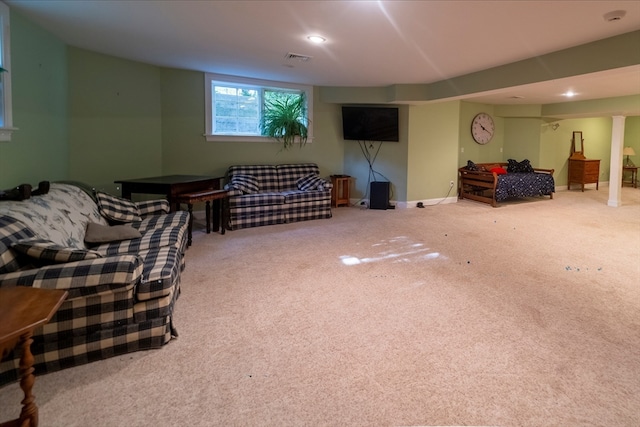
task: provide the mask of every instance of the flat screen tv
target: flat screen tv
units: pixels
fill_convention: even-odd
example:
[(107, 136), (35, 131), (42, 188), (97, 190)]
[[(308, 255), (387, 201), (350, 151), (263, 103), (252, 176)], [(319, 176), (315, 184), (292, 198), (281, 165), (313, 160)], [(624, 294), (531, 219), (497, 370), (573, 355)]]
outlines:
[(343, 139), (347, 140), (368, 141), (384, 141), (399, 142), (398, 110), (397, 107), (350, 106), (342, 106)]

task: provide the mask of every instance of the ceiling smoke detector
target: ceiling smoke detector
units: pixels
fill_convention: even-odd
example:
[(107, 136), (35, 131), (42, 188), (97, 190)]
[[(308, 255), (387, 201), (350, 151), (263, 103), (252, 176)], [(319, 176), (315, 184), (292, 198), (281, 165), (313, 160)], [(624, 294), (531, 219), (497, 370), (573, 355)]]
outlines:
[(616, 10), (607, 13), (603, 15), (604, 20), (609, 22), (618, 21), (622, 19), (626, 14), (626, 10)]

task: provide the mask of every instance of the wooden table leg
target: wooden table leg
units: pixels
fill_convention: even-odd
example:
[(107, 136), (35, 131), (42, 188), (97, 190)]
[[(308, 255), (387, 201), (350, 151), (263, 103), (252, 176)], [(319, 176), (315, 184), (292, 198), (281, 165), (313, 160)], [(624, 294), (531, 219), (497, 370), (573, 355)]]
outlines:
[(211, 231), (211, 204), (210, 200), (205, 202), (206, 224), (206, 232), (208, 235)]
[(216, 198), (213, 202), (212, 209), (213, 213), (212, 218), (213, 216), (213, 230), (214, 232), (218, 232), (220, 228), (220, 212), (221, 200)]
[(192, 238), (193, 218), (193, 204), (189, 203), (188, 206), (189, 219), (188, 232), (188, 246), (191, 246), (192, 242)]
[(18, 421), (20, 426), (24, 426), (37, 427), (38, 423), (38, 409), (35, 403), (35, 397), (32, 393), (32, 389), (35, 381), (34, 370), (33, 366), (34, 358), (31, 352), (30, 348), (32, 341), (32, 331), (29, 331), (21, 336), (22, 355), (21, 355), (19, 367), (21, 379), (20, 386), (24, 393), (24, 398), (21, 402), (23, 406)]

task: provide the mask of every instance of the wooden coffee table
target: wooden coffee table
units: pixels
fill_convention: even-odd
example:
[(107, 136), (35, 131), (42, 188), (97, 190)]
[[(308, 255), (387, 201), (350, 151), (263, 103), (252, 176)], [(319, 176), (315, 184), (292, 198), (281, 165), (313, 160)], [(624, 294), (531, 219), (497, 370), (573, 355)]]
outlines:
[(34, 288), (22, 286), (9, 288), (0, 288), (0, 353), (3, 357), (12, 349), (18, 345), (22, 347), (22, 353), (19, 366), (20, 374), (20, 386), (24, 393), (23, 406), (18, 419), (2, 423), (0, 427), (18, 426), (23, 427), (27, 426), (36, 427), (38, 423), (38, 411), (32, 390), (35, 380), (33, 364), (34, 358), (29, 347), (33, 341), (32, 336), (35, 329), (47, 323), (56, 312), (67, 296), (67, 291)]

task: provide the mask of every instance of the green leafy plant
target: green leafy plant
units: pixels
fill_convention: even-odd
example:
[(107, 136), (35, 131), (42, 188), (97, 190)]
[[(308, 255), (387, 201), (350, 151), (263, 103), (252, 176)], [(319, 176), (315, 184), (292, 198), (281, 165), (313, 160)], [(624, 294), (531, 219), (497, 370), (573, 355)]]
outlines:
[(304, 94), (295, 93), (269, 92), (265, 100), (265, 110), (262, 117), (261, 126), (263, 135), (273, 138), (283, 144), (283, 149), (287, 150), (291, 148), (297, 139), (300, 143), (300, 147), (307, 143), (308, 129), (306, 122), (306, 100)]

